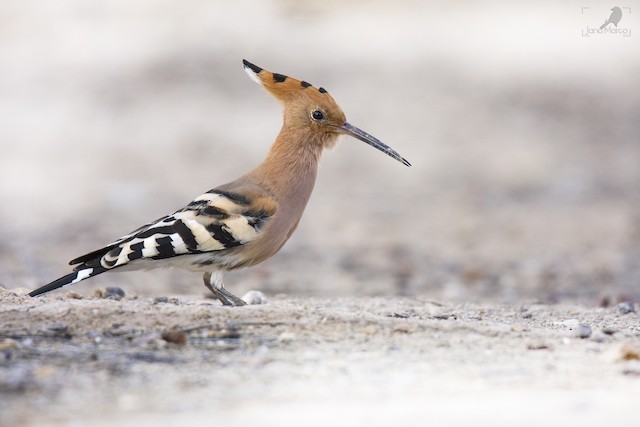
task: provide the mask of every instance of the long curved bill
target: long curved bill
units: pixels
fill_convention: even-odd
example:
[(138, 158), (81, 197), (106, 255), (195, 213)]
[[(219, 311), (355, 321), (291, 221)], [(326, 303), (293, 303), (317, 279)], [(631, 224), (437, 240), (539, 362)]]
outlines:
[(376, 138), (371, 135), (352, 125), (346, 122), (342, 125), (337, 127), (338, 132), (349, 135), (366, 143), (374, 147), (407, 166), (411, 166), (411, 164), (398, 153), (394, 150)]

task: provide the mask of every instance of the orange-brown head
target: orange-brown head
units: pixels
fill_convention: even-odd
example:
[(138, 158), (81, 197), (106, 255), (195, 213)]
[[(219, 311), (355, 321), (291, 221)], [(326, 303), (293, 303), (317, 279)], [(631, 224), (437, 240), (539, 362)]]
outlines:
[(409, 162), (388, 146), (372, 136), (350, 124), (346, 120), (345, 114), (325, 89), (321, 87), (317, 88), (309, 83), (280, 74), (267, 71), (243, 59), (244, 68), (250, 78), (262, 86), (284, 104), (284, 125), (291, 133), (301, 136), (305, 141), (322, 145), (323, 148), (329, 148), (335, 144), (338, 135), (343, 134), (352, 136), (382, 151), (406, 165), (410, 166)]

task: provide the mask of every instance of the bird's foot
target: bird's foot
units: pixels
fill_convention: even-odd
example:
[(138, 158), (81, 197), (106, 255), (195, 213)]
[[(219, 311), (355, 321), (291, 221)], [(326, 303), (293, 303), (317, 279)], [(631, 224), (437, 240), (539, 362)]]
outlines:
[(224, 288), (208, 287), (215, 297), (225, 306), (242, 306), (248, 304), (244, 300), (234, 295), (230, 292)]
[(204, 284), (224, 306), (243, 306), (247, 304), (245, 301), (228, 291), (224, 286), (222, 282), (222, 276), (221, 272), (216, 272), (212, 273), (206, 272), (203, 276)]

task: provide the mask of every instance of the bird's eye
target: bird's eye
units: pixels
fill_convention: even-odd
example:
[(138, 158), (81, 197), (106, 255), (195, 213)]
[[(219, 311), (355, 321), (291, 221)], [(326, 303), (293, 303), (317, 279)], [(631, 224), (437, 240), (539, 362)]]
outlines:
[(319, 110), (314, 110), (312, 113), (312, 118), (315, 120), (322, 120), (325, 118), (323, 113)]

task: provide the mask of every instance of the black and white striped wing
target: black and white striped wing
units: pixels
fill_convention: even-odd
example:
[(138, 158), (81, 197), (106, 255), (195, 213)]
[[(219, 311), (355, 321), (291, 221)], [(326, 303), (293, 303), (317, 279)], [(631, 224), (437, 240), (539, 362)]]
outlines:
[(247, 243), (258, 237), (262, 228), (273, 212), (266, 212), (261, 209), (252, 209), (252, 205), (244, 198), (236, 194), (213, 190), (197, 198), (183, 209), (144, 226), (101, 249), (73, 260), (71, 264), (80, 264), (76, 269), (99, 266), (109, 270), (140, 260), (159, 260), (189, 254), (200, 254), (233, 248)]
[(275, 212), (277, 207), (270, 199), (257, 196), (253, 200), (236, 193), (216, 190), (212, 190), (197, 198), (183, 209), (143, 226), (102, 248), (72, 260), (69, 264), (76, 265), (73, 272), (29, 293), (30, 296), (36, 296), (120, 267), (151, 268), (164, 260), (168, 262), (182, 260), (189, 255), (194, 255), (193, 261), (176, 263), (183, 267), (204, 266), (221, 262), (226, 263), (223, 251), (243, 245), (256, 239)]

